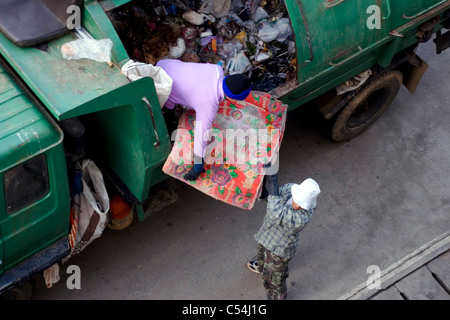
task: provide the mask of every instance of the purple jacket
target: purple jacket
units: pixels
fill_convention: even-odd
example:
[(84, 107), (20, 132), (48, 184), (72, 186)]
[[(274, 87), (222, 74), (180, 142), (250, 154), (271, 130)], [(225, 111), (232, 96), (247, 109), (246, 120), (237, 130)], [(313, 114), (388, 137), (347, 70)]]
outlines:
[(222, 68), (216, 64), (201, 63), (183, 62), (179, 60), (167, 59), (159, 61), (156, 65), (164, 70), (173, 79), (172, 91), (165, 106), (172, 109), (178, 104), (196, 110), (196, 119), (194, 133), (194, 153), (198, 156), (204, 157), (206, 148), (208, 141), (205, 137), (205, 133), (212, 128), (212, 124), (218, 110), (220, 104), (224, 98), (224, 94), (222, 84), (224, 76)]

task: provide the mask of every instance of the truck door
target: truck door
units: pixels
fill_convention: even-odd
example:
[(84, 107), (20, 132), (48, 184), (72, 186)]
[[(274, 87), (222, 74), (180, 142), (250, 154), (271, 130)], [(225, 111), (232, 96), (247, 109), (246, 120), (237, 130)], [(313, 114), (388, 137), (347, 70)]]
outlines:
[[(1, 183), (4, 190), (5, 206), (0, 214), (0, 226), (3, 244), (0, 248), (0, 255), (4, 249), (3, 269), (6, 271), (44, 249), (67, 234), (68, 226), (68, 202), (64, 191), (64, 185), (57, 182), (60, 180), (67, 185), (66, 173), (61, 170), (50, 169), (56, 163), (56, 159), (51, 153), (39, 155), (4, 172)], [(63, 160), (63, 153), (59, 159)]]
[(1, 266), (4, 272), (8, 271), (67, 235), (69, 226), (70, 198), (66, 162), (63, 144), (63, 133), (57, 125), (33, 99), (25, 92), (20, 84), (14, 78), (13, 74), (6, 70), (10, 67), (0, 58), (0, 227), (1, 235), (0, 250)]
[(37, 230), (33, 226), (39, 226), (40, 229), (39, 234), (45, 234), (45, 225), (40, 225), (40, 220), (47, 215), (44, 210), (36, 218), (34, 213), (40, 212), (39, 205), (46, 202), (44, 199), (49, 192), (49, 186), (47, 166), (47, 160), (45, 155), (40, 155), (5, 172), (2, 181), (4, 190), (6, 211), (1, 226), (5, 237), (4, 242), (8, 249), (8, 258), (5, 262), (6, 265), (19, 262), (22, 257), (34, 252), (42, 244), (38, 245), (41, 241), (40, 236), (36, 237)]

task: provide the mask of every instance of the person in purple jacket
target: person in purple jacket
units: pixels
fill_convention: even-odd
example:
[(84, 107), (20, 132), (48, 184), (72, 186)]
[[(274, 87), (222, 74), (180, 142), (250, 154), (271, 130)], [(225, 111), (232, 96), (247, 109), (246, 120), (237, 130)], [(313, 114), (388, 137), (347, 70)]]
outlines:
[(212, 128), (212, 124), (217, 113), (220, 104), (226, 97), (232, 99), (239, 100), (243, 100), (250, 94), (251, 88), (251, 82), (250, 78), (242, 74), (236, 74), (224, 77), (222, 67), (216, 64), (185, 62), (179, 60), (169, 59), (162, 59), (155, 65), (162, 68), (173, 79), (172, 90), (165, 105), (168, 109), (173, 109), (177, 104), (196, 110), (196, 118), (194, 132), (194, 164), (188, 173), (185, 174), (184, 179), (189, 180), (196, 180), (203, 170), (205, 151), (208, 141), (206, 133)]

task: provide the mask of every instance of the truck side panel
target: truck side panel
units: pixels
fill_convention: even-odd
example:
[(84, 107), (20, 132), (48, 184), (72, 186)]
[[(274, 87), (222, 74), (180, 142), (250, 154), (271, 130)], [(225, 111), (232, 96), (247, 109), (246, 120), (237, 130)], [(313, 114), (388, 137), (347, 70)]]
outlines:
[[(415, 18), (422, 16), (433, 8), (449, 1), (435, 0), (419, 0), (414, 2), (403, 0), (362, 0), (328, 1), (316, 0), (310, 1), (298, 0), (286, 2), (296, 36), (298, 64), (298, 76), (297, 83), (293, 84), (284, 91), (275, 92), (284, 102), (289, 104), (291, 110), (307, 102), (332, 89), (361, 72), (381, 62), (385, 65), (389, 64), (394, 54), (416, 42), (415, 33), (409, 39), (398, 39), (389, 33), (393, 30), (407, 24)], [(374, 21), (380, 24), (371, 25)]]
[[(88, 115), (83, 118), (87, 127), (87, 147), (97, 162), (104, 167), (109, 167), (125, 184), (127, 188), (135, 197), (134, 201), (143, 201), (148, 197), (150, 188), (166, 178), (161, 169), (171, 149), (171, 145), (161, 110), (150, 78), (145, 78), (133, 83), (133, 85), (141, 84), (140, 89), (135, 92), (130, 92), (129, 103), (122, 106)], [(145, 97), (149, 101), (150, 107), (141, 99)], [(136, 92), (140, 93), (136, 97)]]

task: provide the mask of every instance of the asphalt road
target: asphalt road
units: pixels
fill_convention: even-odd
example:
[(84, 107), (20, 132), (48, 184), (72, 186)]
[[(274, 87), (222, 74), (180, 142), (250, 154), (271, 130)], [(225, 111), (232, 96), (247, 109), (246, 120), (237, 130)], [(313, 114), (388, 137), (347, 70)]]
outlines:
[[(324, 136), (308, 113), (296, 110), (288, 114), (287, 126), (280, 154), (279, 183), (300, 182), (309, 177), (314, 178), (322, 188), (316, 210), (309, 225), (302, 232), (298, 251), (290, 263), (290, 275), (288, 279), (288, 299), (336, 299), (350, 296), (353, 289), (366, 282), (369, 276), (368, 267), (375, 265), (381, 270), (387, 270), (416, 250), (445, 237), (450, 229), (449, 211), (450, 207), (450, 177), (448, 167), (450, 160), (450, 50), (440, 55), (435, 54), (432, 41), (419, 49), (418, 54), (431, 65), (416, 93), (412, 95), (403, 87), (389, 109), (366, 133), (350, 141), (335, 144)], [(101, 238), (97, 239), (79, 255), (72, 258), (60, 270), (61, 280), (50, 289), (45, 288), (42, 278), (38, 278), (34, 299), (202, 299), (265, 300), (265, 293), (258, 275), (250, 272), (244, 263), (257, 252), (253, 236), (261, 225), (265, 210), (264, 203), (257, 203), (252, 211), (246, 211), (221, 203), (181, 183), (178, 190), (180, 197), (178, 202), (141, 222), (135, 219), (128, 229), (121, 231), (106, 230)], [(68, 265), (78, 265), (81, 273), (81, 289), (68, 289), (66, 282)]]

